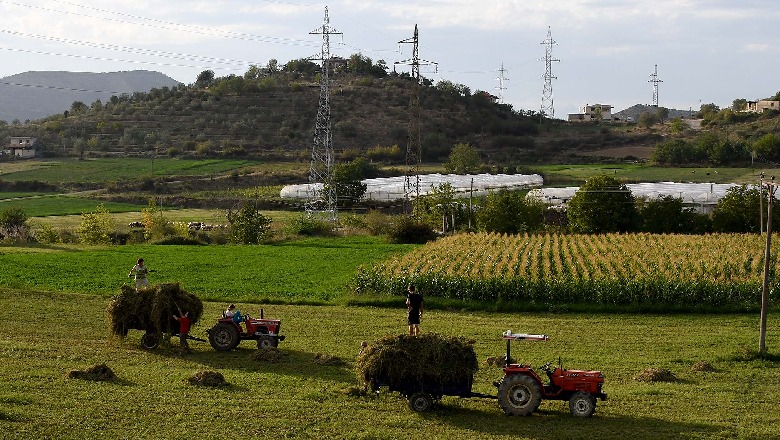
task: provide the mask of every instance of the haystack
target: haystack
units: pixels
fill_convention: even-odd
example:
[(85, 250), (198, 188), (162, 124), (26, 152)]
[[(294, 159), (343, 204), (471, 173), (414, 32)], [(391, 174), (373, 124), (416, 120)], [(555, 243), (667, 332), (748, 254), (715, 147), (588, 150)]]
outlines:
[(85, 370), (79, 370), (77, 369), (71, 370), (67, 373), (67, 377), (71, 379), (79, 379), (97, 381), (111, 381), (116, 379), (116, 376), (112, 370), (105, 364), (97, 364)]
[(645, 382), (674, 382), (678, 381), (677, 377), (670, 371), (666, 369), (660, 368), (647, 368), (637, 374), (634, 378), (636, 381)]
[(229, 385), (225, 380), (223, 375), (221, 373), (213, 371), (199, 371), (189, 378), (188, 377), (188, 382), (192, 385), (200, 386), (215, 387), (225, 386)]
[(203, 304), (198, 297), (183, 290), (178, 283), (157, 284), (149, 288), (138, 291), (128, 285), (122, 286), (120, 293), (113, 298), (107, 307), (112, 331), (115, 335), (125, 336), (130, 329), (171, 333), (178, 331), (178, 322), (171, 317), (178, 312), (178, 308), (188, 313), (192, 324), (196, 324), (203, 312)]
[(450, 337), (429, 333), (415, 337), (406, 335), (396, 336), (387, 336), (371, 344), (358, 356), (355, 367), (358, 379), (361, 385), (375, 390), (386, 384), (392, 390), (403, 390), (414, 384), (445, 388), (459, 386), (465, 383), (470, 384), (478, 368), (478, 362), (473, 347), (462, 338)]
[(347, 363), (339, 357), (335, 356), (325, 353), (318, 353), (314, 355), (313, 363), (320, 365), (329, 366), (343, 366)]
[(252, 355), (252, 359), (256, 361), (261, 362), (275, 363), (283, 361), (285, 357), (290, 354), (275, 347), (271, 347), (266, 349), (259, 349), (255, 351)]

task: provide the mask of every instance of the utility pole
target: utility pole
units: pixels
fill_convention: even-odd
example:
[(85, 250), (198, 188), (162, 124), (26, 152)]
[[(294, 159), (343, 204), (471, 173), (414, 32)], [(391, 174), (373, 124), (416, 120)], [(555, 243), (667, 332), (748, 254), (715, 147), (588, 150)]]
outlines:
[[(314, 56), (310, 60), (321, 60), (320, 96), (312, 147), (312, 153), (310, 166), (308, 198), (305, 207), (307, 214), (311, 216), (315, 214), (326, 215), (330, 221), (336, 221), (336, 208), (337, 196), (335, 187), (332, 183), (333, 151), (330, 112), (330, 83), (329, 76), (331, 59), (330, 52), (330, 35), (342, 34), (329, 26), (328, 8), (325, 7), (324, 25), (309, 33), (313, 35), (322, 35), (323, 39), (320, 57)], [(323, 184), (322, 190), (314, 189), (315, 184)]]
[(552, 74), (552, 62), (560, 62), (560, 60), (552, 57), (552, 46), (558, 44), (551, 38), (551, 29), (548, 25), (548, 30), (547, 37), (541, 44), (545, 45), (545, 64), (546, 68), (544, 76), (544, 82), (540, 115), (542, 119), (546, 116), (549, 118), (554, 118), (554, 108), (553, 97), (552, 80), (558, 78)]
[(504, 89), (505, 91), (507, 87), (505, 86), (504, 82), (510, 80), (504, 76), (507, 71), (504, 67), (503, 63), (502, 62), (501, 67), (498, 71), (500, 76), (496, 79), (499, 81), (498, 91), (499, 89), (499, 103), (503, 103), (503, 95)]
[(764, 259), (764, 273), (762, 287), (761, 307), (760, 318), (759, 351), (760, 354), (766, 354), (766, 332), (767, 318), (769, 303), (769, 281), (771, 250), (772, 218), (772, 207), (774, 197), (778, 184), (774, 182), (774, 175), (769, 182), (762, 182), (767, 188), (767, 223), (766, 243)]
[(437, 65), (437, 63), (419, 59), (419, 36), (417, 24), (415, 26), (413, 37), (399, 41), (398, 44), (413, 44), (413, 58), (393, 63), (394, 65), (401, 64), (411, 65), (412, 69), (411, 75), (413, 82), (410, 93), (409, 117), (407, 139), (406, 164), (407, 168), (404, 189), (404, 212), (411, 213), (411, 197), (419, 198), (420, 192), (420, 170), (422, 149), (421, 145), (420, 84), (420, 65)]
[(654, 107), (658, 107), (659, 94), (658, 91), (658, 84), (664, 81), (658, 79), (657, 66), (656, 63), (654, 73), (650, 75), (651, 79), (647, 81), (653, 84), (653, 91), (652, 104)]

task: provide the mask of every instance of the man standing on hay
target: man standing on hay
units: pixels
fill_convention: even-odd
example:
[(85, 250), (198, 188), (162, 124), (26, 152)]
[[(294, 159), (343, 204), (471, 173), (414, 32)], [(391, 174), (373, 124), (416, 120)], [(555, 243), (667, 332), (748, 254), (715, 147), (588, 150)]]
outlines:
[(418, 336), (420, 332), (419, 327), (421, 317), (423, 313), (423, 298), (421, 294), (417, 292), (414, 285), (410, 284), (408, 287), (408, 292), (406, 302), (408, 310), (408, 316), (409, 336)]
[(136, 290), (140, 290), (142, 288), (148, 288), (149, 284), (147, 278), (148, 268), (144, 264), (143, 258), (139, 258), (136, 265), (133, 267), (128, 275), (128, 277), (132, 276), (135, 272), (135, 278)]

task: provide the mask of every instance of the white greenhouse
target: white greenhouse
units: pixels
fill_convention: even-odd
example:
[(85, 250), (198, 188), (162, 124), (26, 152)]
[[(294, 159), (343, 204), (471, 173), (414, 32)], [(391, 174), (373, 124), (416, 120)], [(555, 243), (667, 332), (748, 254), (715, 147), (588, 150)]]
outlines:
[[(543, 178), (537, 174), (527, 175), (487, 174), (467, 175), (437, 174), (419, 175), (420, 183), (419, 187), (420, 195), (428, 194), (443, 184), (449, 183), (457, 194), (463, 197), (484, 195), (491, 191), (502, 189), (516, 190), (540, 187), (543, 183)], [(367, 179), (361, 181), (368, 187), (363, 199), (378, 201), (392, 201), (404, 199), (405, 195), (404, 189), (406, 180), (405, 175), (395, 177)], [(322, 184), (298, 184), (283, 187), (280, 193), (281, 198), (296, 199), (308, 199), (313, 191), (318, 191), (322, 190)]]

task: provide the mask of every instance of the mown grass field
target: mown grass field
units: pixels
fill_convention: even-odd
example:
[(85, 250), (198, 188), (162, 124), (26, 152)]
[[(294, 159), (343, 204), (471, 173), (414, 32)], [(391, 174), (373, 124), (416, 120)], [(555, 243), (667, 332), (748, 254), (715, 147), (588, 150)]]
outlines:
[(94, 212), (101, 203), (108, 210), (115, 213), (126, 212), (139, 212), (144, 206), (125, 203), (111, 202), (104, 202), (84, 197), (61, 195), (47, 195), (45, 196), (34, 196), (17, 199), (10, 199), (0, 200), (0, 211), (10, 208), (21, 208), (29, 217), (52, 216), (77, 215), (87, 212)]
[(412, 249), (412, 245), (391, 245), (376, 237), (350, 237), (346, 238), (314, 238), (257, 246), (171, 246), (137, 245), (97, 247), (73, 245), (0, 246), (0, 286), (86, 293), (109, 296), (117, 293), (122, 284), (131, 282), (127, 275), (137, 258), (143, 257), (150, 269), (155, 270), (150, 276), (152, 282), (179, 282), (185, 290), (191, 291), (204, 299), (256, 302), (266, 298), (284, 301), (333, 301), (349, 294), (349, 283), (359, 265), (384, 259), (396, 253)]
[[(132, 330), (125, 341), (110, 336), (106, 312), (107, 298), (95, 295), (56, 293), (0, 288), (0, 431), (5, 439), (52, 438), (223, 438), (227, 435), (252, 438), (419, 439), (689, 439), (776, 438), (780, 414), (780, 361), (752, 359), (742, 353), (757, 344), (758, 317), (753, 315), (618, 315), (465, 313), (431, 310), (423, 318), (422, 331), (473, 338), (479, 362), (504, 353), (505, 345), (499, 334), (507, 329), (550, 334), (550, 342), (513, 342), (513, 357), (536, 366), (561, 357), (564, 367), (603, 370), (609, 399), (599, 403), (593, 419), (571, 417), (565, 402), (543, 401), (539, 412), (529, 417), (507, 417), (493, 400), (445, 397), (432, 413), (411, 413), (402, 397), (386, 392), (367, 397), (351, 397), (342, 391), (357, 384), (352, 366), (361, 340), (373, 341), (387, 334), (405, 332), (405, 309), (400, 300), (397, 309), (352, 308), (339, 306), (264, 305), (266, 316), (281, 318), (287, 339), (279, 347), (289, 355), (280, 363), (264, 363), (251, 359), (255, 348), (248, 340), (230, 353), (217, 353), (206, 343), (192, 342), (194, 353), (182, 356), (176, 348), (140, 349), (140, 332)], [(68, 370), (88, 368), (98, 363), (106, 363), (120, 379), (114, 382), (94, 382), (66, 378)], [(186, 379), (203, 370), (221, 372), (230, 386), (216, 389), (191, 386)], [(668, 368), (680, 381), (670, 383), (642, 383), (632, 378), (648, 367)], [(502, 375), (500, 369), (482, 364), (475, 378), (475, 392), (495, 393), (491, 383)], [(192, 335), (203, 337), (225, 302), (205, 304), (204, 320), (193, 327)], [(316, 353), (335, 355), (348, 362), (344, 367), (313, 364)], [(777, 318), (770, 316), (768, 344), (772, 353), (780, 341)], [(702, 360), (712, 363), (715, 372), (693, 372), (692, 365)], [(238, 304), (241, 309), (257, 315), (259, 305)]]
[(571, 185), (576, 186), (593, 176), (606, 174), (626, 182), (654, 182), (663, 181), (684, 182), (757, 184), (762, 171), (769, 175), (775, 174), (778, 170), (774, 169), (729, 168), (723, 167), (719, 168), (669, 167), (658, 167), (639, 164), (614, 164), (590, 165), (551, 165), (533, 166), (531, 170), (545, 175), (545, 185)]

